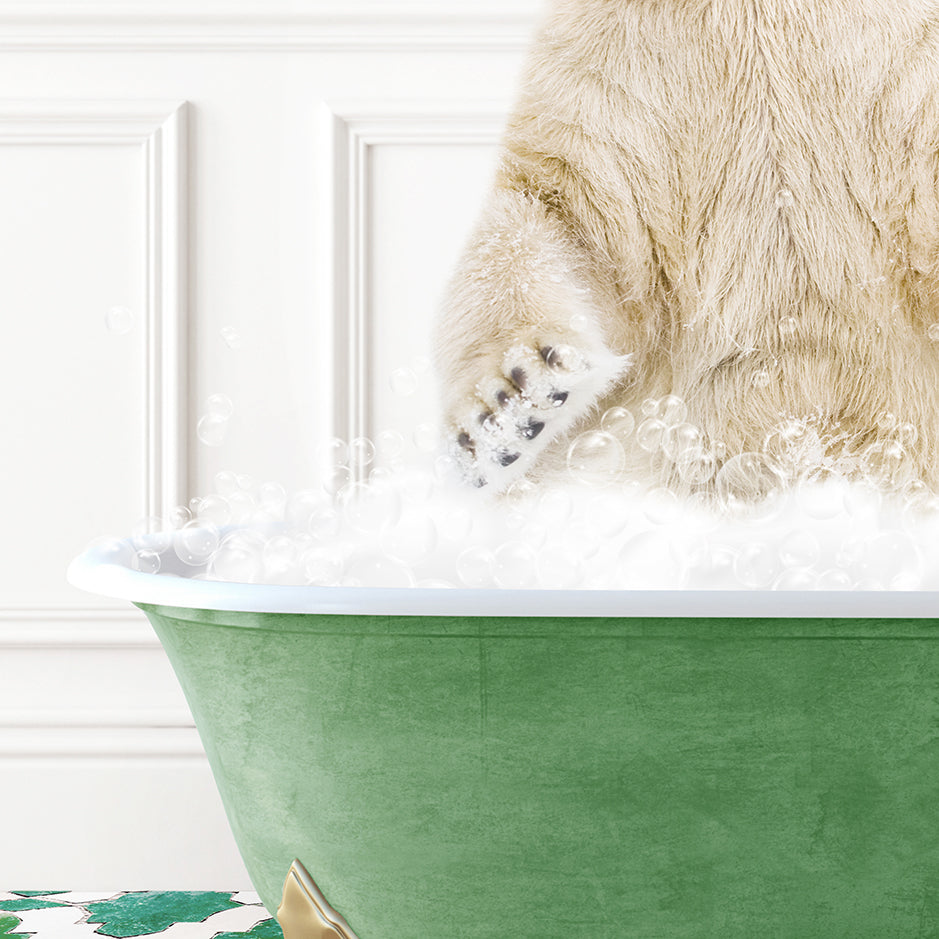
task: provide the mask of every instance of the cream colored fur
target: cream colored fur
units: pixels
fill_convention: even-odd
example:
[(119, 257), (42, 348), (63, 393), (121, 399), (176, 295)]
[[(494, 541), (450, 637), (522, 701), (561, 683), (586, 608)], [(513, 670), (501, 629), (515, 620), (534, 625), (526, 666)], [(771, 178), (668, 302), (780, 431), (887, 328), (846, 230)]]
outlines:
[[(571, 433), (592, 426), (604, 408), (620, 403), (637, 413), (642, 400), (674, 392), (689, 403), (690, 415), (719, 457), (760, 450), (769, 431), (784, 418), (801, 418), (817, 430), (831, 454), (845, 451), (878, 462), (883, 444), (902, 443), (908, 458), (887, 473), (892, 482), (914, 476), (939, 485), (939, 344), (926, 335), (939, 313), (939, 0), (561, 0), (554, 4), (529, 57), (522, 93), (509, 122), (491, 197), (456, 273), (439, 323), (436, 352), (449, 431), (477, 482), (504, 488), (514, 477), (558, 464)], [(635, 471), (670, 475), (668, 464), (643, 462), (635, 449)], [(521, 417), (544, 429), (512, 446)], [(562, 404), (544, 398), (552, 382), (569, 394)], [(566, 349), (559, 366), (546, 361), (540, 349)], [(520, 389), (509, 373), (520, 366), (530, 386)]]

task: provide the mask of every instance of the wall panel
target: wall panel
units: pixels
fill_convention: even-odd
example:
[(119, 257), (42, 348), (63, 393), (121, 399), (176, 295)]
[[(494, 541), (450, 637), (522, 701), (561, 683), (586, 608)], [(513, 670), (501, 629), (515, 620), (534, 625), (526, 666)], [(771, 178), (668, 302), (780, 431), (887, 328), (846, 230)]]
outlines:
[[(0, 849), (0, 888), (235, 889), (248, 887), (184, 699), (150, 628), (136, 609), (72, 591), (63, 581), (66, 562), (88, 541), (207, 490), (222, 467), (299, 487), (309, 481), (318, 445), (330, 434), (353, 436), (391, 425), (406, 431), (434, 417), (428, 396), (394, 396), (389, 373), (426, 353), (433, 307), (478, 210), (538, 3), (534, 0), (206, 0), (196, 5), (175, 0), (0, 2), (0, 86), (17, 98), (0, 101), (0, 462), (0, 510), (7, 535), (0, 552), (0, 798), (10, 808)], [(209, 394), (229, 394), (236, 408), (228, 438), (220, 448), (200, 444), (194, 429)], [(108, 332), (104, 316), (117, 306), (133, 313), (129, 331)]]

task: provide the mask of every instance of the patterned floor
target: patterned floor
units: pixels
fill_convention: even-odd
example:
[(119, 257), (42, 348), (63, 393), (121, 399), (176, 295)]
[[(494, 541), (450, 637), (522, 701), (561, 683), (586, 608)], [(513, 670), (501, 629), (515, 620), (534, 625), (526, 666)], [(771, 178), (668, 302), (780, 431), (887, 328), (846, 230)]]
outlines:
[(282, 939), (282, 930), (253, 893), (156, 891), (136, 892), (13, 891), (0, 893), (0, 939), (78, 939), (82, 937), (159, 937), (163, 939)]

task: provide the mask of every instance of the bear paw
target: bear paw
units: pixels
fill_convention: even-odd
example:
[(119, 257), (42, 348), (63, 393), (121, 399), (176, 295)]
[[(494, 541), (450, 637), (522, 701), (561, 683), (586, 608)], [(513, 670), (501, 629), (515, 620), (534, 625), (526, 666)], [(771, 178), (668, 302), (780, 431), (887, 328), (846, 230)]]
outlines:
[(500, 490), (527, 471), (549, 443), (575, 423), (631, 364), (632, 356), (615, 356), (603, 347), (588, 351), (566, 343), (544, 339), (515, 343), (506, 350), (500, 365), (490, 375), (480, 379), (468, 401), (450, 420), (451, 452), (467, 480), (477, 487), (491, 485)]

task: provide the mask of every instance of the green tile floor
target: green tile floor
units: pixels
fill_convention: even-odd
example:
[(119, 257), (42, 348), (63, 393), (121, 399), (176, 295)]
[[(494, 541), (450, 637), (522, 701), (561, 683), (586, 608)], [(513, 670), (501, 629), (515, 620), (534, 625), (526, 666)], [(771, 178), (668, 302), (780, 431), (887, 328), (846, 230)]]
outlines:
[(0, 891), (0, 939), (78, 939), (82, 937), (159, 937), (163, 939), (282, 939), (282, 931), (262, 905), (255, 893), (158, 891), (137, 892), (91, 891)]

